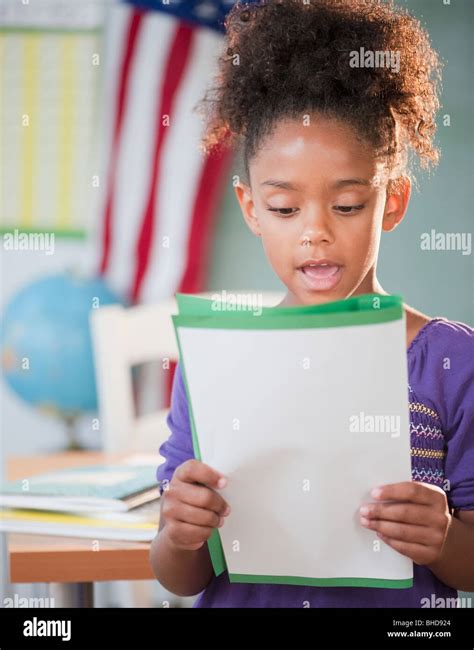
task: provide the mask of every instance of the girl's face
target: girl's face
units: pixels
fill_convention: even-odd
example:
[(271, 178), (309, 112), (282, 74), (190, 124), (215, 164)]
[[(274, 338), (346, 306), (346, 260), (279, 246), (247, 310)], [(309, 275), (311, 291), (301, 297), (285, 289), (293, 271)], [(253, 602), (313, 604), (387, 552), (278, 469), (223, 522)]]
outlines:
[(393, 230), (403, 217), (409, 200), (410, 186), (408, 178), (399, 193), (388, 195), (384, 166), (375, 160), (370, 148), (359, 141), (350, 127), (333, 120), (314, 117), (308, 127), (297, 121), (285, 120), (280, 122), (250, 163), (250, 187), (241, 183), (235, 189), (245, 220), (254, 234), (262, 237), (263, 246), (271, 266), (289, 290), (283, 304), (317, 304), (345, 298), (351, 295), (375, 291), (377, 287), (375, 273), (381, 230)]

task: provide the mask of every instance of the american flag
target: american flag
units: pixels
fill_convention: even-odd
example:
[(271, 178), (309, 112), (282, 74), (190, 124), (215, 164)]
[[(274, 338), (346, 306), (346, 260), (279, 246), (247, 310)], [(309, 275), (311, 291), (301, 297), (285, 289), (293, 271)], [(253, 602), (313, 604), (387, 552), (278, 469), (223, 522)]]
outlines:
[[(160, 0), (130, 0), (111, 4), (106, 17), (105, 52), (105, 74), (103, 100), (105, 108), (105, 185), (100, 213), (99, 252), (99, 270), (110, 286), (128, 299), (131, 304), (156, 302), (180, 292), (193, 293), (204, 289), (217, 208), (225, 182), (229, 174), (232, 152), (226, 148), (205, 158), (198, 146), (203, 126), (201, 117), (192, 110), (212, 80), (223, 43), (224, 19), (233, 2), (185, 0), (164, 3)], [(175, 366), (173, 365), (167, 390), (167, 404)]]
[(198, 146), (203, 127), (202, 120), (192, 109), (202, 97), (212, 78), (223, 41), (223, 18), (232, 3), (187, 1), (164, 4), (160, 1), (130, 0), (111, 5), (106, 23), (106, 48), (105, 100), (108, 119), (106, 138), (107, 163), (101, 222), (100, 272), (113, 288), (124, 294), (132, 303), (157, 301), (178, 292), (195, 292), (203, 290), (216, 209), (231, 160), (231, 151), (225, 150), (205, 158)]

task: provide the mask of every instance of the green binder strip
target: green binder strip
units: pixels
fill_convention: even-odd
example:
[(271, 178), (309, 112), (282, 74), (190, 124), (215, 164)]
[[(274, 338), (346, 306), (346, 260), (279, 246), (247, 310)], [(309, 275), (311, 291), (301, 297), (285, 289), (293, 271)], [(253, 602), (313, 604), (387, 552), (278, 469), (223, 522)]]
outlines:
[(402, 316), (402, 310), (397, 307), (391, 307), (382, 311), (374, 312), (356, 312), (325, 315), (313, 314), (277, 317), (278, 316), (264, 316), (250, 320), (248, 316), (185, 316), (178, 315), (172, 317), (175, 328), (180, 327), (212, 329), (233, 329), (238, 330), (247, 329), (251, 330), (268, 329), (308, 329), (347, 326), (354, 326), (368, 324), (377, 324), (392, 321), (400, 320)]
[[(321, 305), (299, 306), (284, 308), (263, 308), (261, 316), (255, 317), (251, 313), (243, 314), (215, 310), (213, 301), (186, 294), (175, 294), (180, 314), (172, 317), (179, 350), (181, 368), (188, 400), (194, 454), (198, 460), (202, 460), (189, 387), (179, 333), (180, 326), (222, 329), (281, 329), (325, 327), (387, 322), (401, 319), (403, 314), (402, 296), (379, 296), (375, 294), (367, 294), (344, 300)], [(314, 586), (339, 586), (404, 589), (413, 587), (413, 578), (399, 580), (349, 577), (331, 578), (306, 578), (298, 576), (272, 576), (229, 573), (230, 583), (277, 584), (284, 584)], [(214, 529), (208, 541), (208, 546), (215, 575), (219, 576), (227, 567), (219, 529)], [(296, 316), (291, 321), (287, 318), (292, 316)]]
[(337, 313), (292, 315), (281, 316), (277, 315), (255, 317), (243, 315), (221, 316), (216, 313), (207, 316), (187, 315), (175, 315), (171, 317), (176, 328), (181, 326), (194, 328), (217, 329), (233, 329), (237, 330), (246, 329), (254, 330), (263, 329), (287, 329), (322, 328), (344, 326), (354, 326), (368, 324), (375, 324), (398, 320), (402, 318), (403, 310), (401, 306), (395, 306), (382, 309), (367, 311), (341, 312)]
[(411, 588), (413, 585), (413, 578), (396, 580), (390, 579), (362, 578), (349, 577), (331, 578), (311, 578), (284, 576), (270, 576), (242, 574), (229, 574), (229, 581), (232, 583), (251, 583), (288, 584), (290, 585), (330, 587), (331, 586), (384, 588), (396, 589)]
[[(193, 295), (176, 293), (176, 297), (179, 313), (183, 315), (209, 316), (216, 315), (223, 317), (242, 315), (251, 316), (255, 318), (268, 315), (275, 316), (341, 313), (367, 311), (379, 311), (389, 307), (402, 306), (403, 300), (400, 295), (363, 294), (338, 301), (316, 305), (291, 306), (287, 307), (262, 307), (262, 312), (260, 316), (254, 315), (251, 309), (219, 309), (224, 303), (219, 300), (207, 299)], [(216, 292), (216, 296), (221, 295)]]

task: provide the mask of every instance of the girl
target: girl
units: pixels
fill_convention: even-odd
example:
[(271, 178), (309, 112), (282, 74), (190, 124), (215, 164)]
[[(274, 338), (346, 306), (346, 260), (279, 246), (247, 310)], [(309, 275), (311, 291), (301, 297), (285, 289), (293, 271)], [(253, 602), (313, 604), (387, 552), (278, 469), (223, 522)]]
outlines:
[[(221, 57), (217, 87), (202, 101), (209, 113), (203, 146), (207, 150), (224, 141), (240, 141), (245, 173), (236, 186), (236, 196), (249, 229), (261, 239), (268, 261), (288, 290), (282, 305), (317, 304), (366, 293), (386, 293), (375, 275), (381, 231), (391, 231), (403, 220), (409, 200), (414, 153), (423, 168), (438, 161), (438, 152), (433, 144), (440, 64), (420, 23), (402, 10), (379, 0), (285, 0), (248, 5), (235, 4), (226, 21), (228, 47)], [(374, 487), (372, 503), (361, 504), (359, 524), (373, 530), (385, 544), (414, 560), (414, 583), (411, 589), (323, 587), (229, 583), (227, 571), (215, 578), (206, 542), (214, 528), (223, 526), (232, 506), (218, 494), (226, 479), (218, 470), (194, 459), (186, 396), (180, 366), (176, 370), (168, 424), (172, 434), (159, 450), (167, 461), (158, 468), (157, 478), (164, 482), (160, 529), (151, 547), (151, 562), (160, 584), (183, 597), (202, 592), (194, 607), (419, 607), (457, 596), (456, 590), (474, 590), (474, 330), (465, 324), (428, 316), (406, 305), (412, 481)]]

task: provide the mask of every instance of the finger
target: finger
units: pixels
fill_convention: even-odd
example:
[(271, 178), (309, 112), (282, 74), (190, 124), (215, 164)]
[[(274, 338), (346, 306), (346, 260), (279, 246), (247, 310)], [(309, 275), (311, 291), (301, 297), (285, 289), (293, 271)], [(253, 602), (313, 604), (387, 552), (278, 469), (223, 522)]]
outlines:
[(199, 508), (213, 511), (222, 517), (226, 512), (231, 510), (224, 498), (219, 494), (206, 486), (184, 483), (178, 483), (171, 486), (173, 496), (179, 501)]
[(394, 503), (377, 503), (365, 504), (359, 510), (361, 517), (371, 520), (384, 520), (412, 524), (417, 524), (425, 526), (435, 526), (438, 522), (437, 512), (433, 512), (432, 506), (413, 504), (409, 502), (396, 502)]
[(174, 473), (173, 478), (176, 476), (177, 479), (183, 482), (192, 483), (199, 483), (215, 489), (219, 489), (225, 486), (226, 482), (226, 477), (215, 469), (195, 459), (191, 459), (178, 466)]
[(213, 531), (213, 527), (204, 526), (200, 526), (179, 521), (172, 521), (166, 525), (167, 529), (167, 533), (171, 538), (175, 544), (186, 546), (194, 545), (205, 542), (209, 538)]
[(371, 495), (374, 499), (381, 500), (408, 501), (424, 505), (429, 505), (441, 500), (445, 500), (445, 494), (443, 490), (437, 486), (415, 481), (408, 481), (404, 482), (384, 485), (376, 487), (371, 491)]
[(362, 525), (367, 528), (375, 531), (388, 538), (411, 543), (415, 543), (428, 546), (441, 542), (440, 535), (438, 532), (425, 526), (406, 524), (381, 520), (361, 520)]
[(226, 519), (212, 510), (205, 509), (184, 503), (180, 503), (176, 508), (171, 507), (168, 512), (168, 515), (179, 521), (200, 526), (215, 528), (220, 527)]
[(410, 543), (399, 540), (391, 539), (378, 534), (382, 541), (395, 550), (409, 558), (418, 564), (425, 564), (433, 561), (435, 554), (428, 551), (426, 546), (414, 543)]

